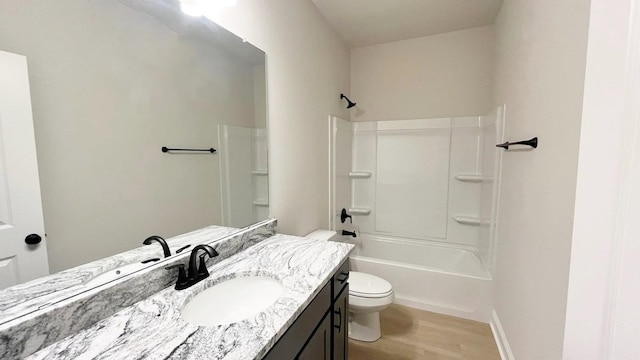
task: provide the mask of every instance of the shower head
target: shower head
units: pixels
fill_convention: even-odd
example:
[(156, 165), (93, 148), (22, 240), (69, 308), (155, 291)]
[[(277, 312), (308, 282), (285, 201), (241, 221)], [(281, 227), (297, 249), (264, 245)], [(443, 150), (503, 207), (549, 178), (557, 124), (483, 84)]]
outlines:
[(340, 99), (344, 99), (348, 102), (347, 109), (354, 107), (356, 104), (356, 103), (351, 101), (348, 97), (343, 94), (341, 94)]

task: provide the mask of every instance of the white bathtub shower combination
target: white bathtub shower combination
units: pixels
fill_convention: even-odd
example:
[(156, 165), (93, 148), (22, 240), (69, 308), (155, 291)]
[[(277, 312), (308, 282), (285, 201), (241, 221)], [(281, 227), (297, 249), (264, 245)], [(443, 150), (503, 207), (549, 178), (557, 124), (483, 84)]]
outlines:
[[(488, 322), (491, 309), (491, 277), (499, 179), (500, 153), (494, 146), (502, 137), (503, 112), (499, 110), (488, 116), (352, 123), (336, 118), (331, 119), (332, 140), (331, 164), (332, 204), (331, 223), (334, 231), (356, 231), (357, 238), (343, 236), (344, 240), (358, 245), (351, 259), (353, 269), (381, 277), (393, 284), (397, 303), (446, 314)], [(343, 207), (353, 218), (341, 224), (340, 214)]]
[[(381, 277), (390, 282), (395, 290), (396, 303), (426, 310), (479, 321), (488, 322), (491, 308), (491, 279), (477, 255), (468, 250), (449, 248), (428, 244), (409, 244), (391, 240), (382, 240), (363, 232), (355, 242), (358, 246), (355, 253), (351, 258), (352, 269)], [(391, 254), (392, 261), (386, 255), (389, 247), (393, 247)], [(412, 255), (410, 260), (402, 259), (405, 255)], [(421, 254), (429, 254), (416, 262)]]
[(218, 131), (220, 150), (220, 182), (222, 222), (224, 226), (237, 227), (243, 227), (249, 224), (268, 218), (269, 205), (268, 190), (267, 145), (267, 134), (265, 128), (250, 128), (223, 124), (219, 124)]

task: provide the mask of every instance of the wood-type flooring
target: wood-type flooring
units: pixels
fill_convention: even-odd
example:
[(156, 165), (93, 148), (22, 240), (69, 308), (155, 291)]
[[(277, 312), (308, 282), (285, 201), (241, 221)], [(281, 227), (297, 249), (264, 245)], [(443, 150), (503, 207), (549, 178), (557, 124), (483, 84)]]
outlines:
[(501, 360), (493, 335), (488, 324), (429, 312), (393, 304), (388, 308), (381, 312), (381, 327), (382, 337), (377, 341), (371, 343), (349, 340), (349, 360), (455, 360), (461, 359), (468, 360)]

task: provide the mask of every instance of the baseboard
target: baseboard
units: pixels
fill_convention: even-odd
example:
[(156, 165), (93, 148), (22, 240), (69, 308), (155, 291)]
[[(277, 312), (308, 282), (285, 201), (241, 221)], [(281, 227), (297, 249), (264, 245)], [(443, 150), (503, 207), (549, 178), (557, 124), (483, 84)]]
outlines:
[(512, 352), (500, 321), (495, 309), (492, 312), (492, 318), (490, 324), (491, 329), (502, 360), (516, 360)]
[(489, 316), (486, 316), (478, 312), (472, 312), (446, 307), (431, 304), (409, 298), (396, 295), (393, 303), (417, 309), (461, 318), (486, 323), (490, 322)]

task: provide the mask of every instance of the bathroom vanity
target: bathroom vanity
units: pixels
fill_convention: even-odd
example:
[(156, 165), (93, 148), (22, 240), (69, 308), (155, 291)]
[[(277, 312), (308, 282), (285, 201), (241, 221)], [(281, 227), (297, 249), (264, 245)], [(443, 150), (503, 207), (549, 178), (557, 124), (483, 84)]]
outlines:
[(319, 293), (295, 322), (264, 358), (266, 360), (292, 359), (321, 360), (342, 360), (347, 359), (348, 329), (348, 287), (349, 265), (348, 259), (339, 268)]
[[(348, 256), (354, 246), (347, 244), (275, 234), (209, 267), (210, 277), (184, 290), (175, 290), (172, 285), (32, 354), (18, 353), (2, 354), (2, 358), (55, 359), (95, 358), (100, 359), (130, 359), (133, 354), (149, 359), (185, 358), (202, 359), (329, 359), (346, 359), (348, 283)], [(272, 304), (258, 314), (233, 323), (211, 326), (198, 326), (185, 320), (181, 312), (185, 305), (201, 292), (228, 280), (253, 276), (272, 278), (281, 284), (282, 292)], [(168, 272), (176, 271), (157, 266), (157, 271)], [(137, 275), (143, 278), (151, 272), (143, 271)], [(246, 298), (262, 294), (247, 293)], [(67, 321), (80, 314), (67, 316)], [(38, 341), (36, 336), (27, 341)]]

